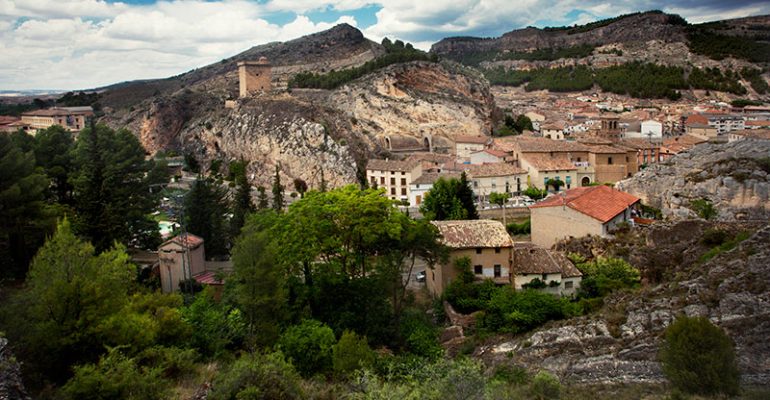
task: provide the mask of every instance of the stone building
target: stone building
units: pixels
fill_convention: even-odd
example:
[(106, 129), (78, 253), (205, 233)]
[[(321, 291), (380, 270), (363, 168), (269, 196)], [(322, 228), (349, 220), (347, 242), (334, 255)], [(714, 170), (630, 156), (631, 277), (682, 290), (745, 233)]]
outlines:
[(611, 235), (614, 228), (624, 222), (629, 223), (632, 219), (632, 209), (641, 200), (630, 194), (613, 189), (603, 185), (588, 187), (582, 187), (569, 190), (559, 195), (552, 196), (529, 207), (531, 212), (531, 239), (534, 244), (548, 248), (560, 240), (572, 237), (580, 237), (591, 235), (606, 237)]
[(257, 61), (242, 61), (237, 63), (239, 79), (239, 92), (241, 98), (247, 97), (255, 93), (262, 92), (268, 92), (271, 90), (272, 74), (272, 68), (267, 58), (262, 57)]
[(409, 201), (409, 191), (412, 181), (418, 178), (422, 175), (422, 164), (419, 160), (400, 161), (387, 159), (383, 160), (374, 159), (368, 161), (366, 169), (366, 178), (372, 187), (384, 188), (386, 196), (393, 200)]
[(521, 290), (537, 280), (546, 285), (540, 290), (559, 295), (574, 295), (579, 287), (582, 280), (582, 274), (575, 266), (563, 253), (543, 248), (535, 245), (530, 242), (519, 242), (514, 244), (513, 253), (513, 263), (515, 272), (513, 285), (516, 290)]
[(426, 281), (428, 290), (434, 295), (440, 296), (446, 288), (460, 274), (455, 265), (457, 260), (464, 257), (470, 258), (471, 264), (471, 269), (477, 280), (492, 279), (497, 285), (511, 285), (512, 257), (513, 243), (503, 224), (499, 221), (487, 220), (457, 220), (455, 221), (435, 221), (431, 222), (438, 228), (443, 244), (450, 248), (450, 256), (447, 263), (435, 266), (427, 271)]
[(188, 234), (179, 235), (167, 241), (160, 246), (158, 251), (159, 263), (159, 270), (161, 281), (161, 288), (163, 293), (169, 293), (178, 291), (180, 282), (205, 272), (205, 255), (203, 239), (193, 234), (187, 233)]
[(26, 112), (21, 115), (21, 123), (27, 126), (30, 133), (34, 133), (38, 130), (45, 129), (54, 125), (59, 125), (70, 131), (75, 132), (79, 131), (84, 128), (93, 115), (93, 109), (88, 105), (83, 107), (56, 107), (48, 109), (30, 111)]

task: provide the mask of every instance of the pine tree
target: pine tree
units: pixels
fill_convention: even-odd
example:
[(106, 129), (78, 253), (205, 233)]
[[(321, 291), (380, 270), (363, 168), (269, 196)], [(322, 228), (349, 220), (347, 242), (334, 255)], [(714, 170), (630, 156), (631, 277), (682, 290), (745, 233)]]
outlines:
[(269, 201), (267, 196), (265, 187), (264, 186), (260, 186), (257, 188), (258, 192), (258, 197), (257, 210), (264, 210), (268, 208), (269, 208)]
[(233, 217), (231, 221), (231, 237), (235, 238), (239, 233), (244, 224), (248, 214), (255, 211), (255, 207), (251, 197), (251, 187), (245, 175), (245, 171), (236, 176), (237, 190), (235, 196), (233, 207)]
[(475, 196), (472, 190), (468, 181), (467, 176), (465, 172), (463, 172), (460, 178), (459, 183), (456, 194), (462, 206), (467, 212), (467, 219), (478, 219), (479, 217), (475, 204)]
[(191, 189), (184, 198), (184, 218), (187, 232), (199, 236), (204, 240), (205, 251), (207, 257), (222, 256), (227, 254), (228, 234), (226, 226), (226, 216), (229, 211), (229, 206), (225, 189), (218, 185), (213, 180), (198, 178), (193, 184)]
[(273, 208), (277, 211), (281, 211), (284, 207), (284, 203), (283, 194), (284, 188), (281, 184), (280, 175), (280, 169), (276, 165), (275, 170), (274, 180), (272, 188), (273, 200)]

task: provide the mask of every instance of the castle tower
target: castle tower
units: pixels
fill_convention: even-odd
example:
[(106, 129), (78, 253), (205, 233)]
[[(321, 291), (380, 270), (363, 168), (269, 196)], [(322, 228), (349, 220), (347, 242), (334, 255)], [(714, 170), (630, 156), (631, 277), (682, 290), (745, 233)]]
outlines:
[(239, 75), (239, 81), (240, 97), (243, 98), (260, 91), (267, 92), (271, 90), (271, 65), (266, 57), (260, 57), (259, 61), (242, 61), (237, 63)]
[(619, 126), (619, 117), (601, 117), (601, 128), (599, 132), (599, 136), (603, 138), (608, 139), (615, 141), (619, 140), (621, 137), (621, 130)]

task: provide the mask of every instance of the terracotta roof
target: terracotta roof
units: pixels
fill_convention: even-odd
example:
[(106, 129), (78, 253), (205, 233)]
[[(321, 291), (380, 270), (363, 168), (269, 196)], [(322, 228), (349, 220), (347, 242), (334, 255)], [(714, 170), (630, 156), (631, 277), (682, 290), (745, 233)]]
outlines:
[(478, 151), (472, 153), (472, 154), (483, 153), (487, 153), (496, 157), (503, 158), (508, 155), (508, 153), (504, 151), (497, 149), (486, 149)]
[(507, 176), (510, 176), (520, 174), (525, 174), (528, 172), (509, 163), (488, 163), (484, 164), (476, 164), (468, 165), (467, 171), (470, 176), (475, 177)]
[(92, 107), (68, 107), (66, 108), (54, 108), (38, 110), (31, 111), (22, 113), (22, 116), (59, 116), (81, 114), (92, 114), (93, 112)]
[(635, 149), (639, 150), (644, 149), (655, 149), (660, 147), (660, 144), (652, 143), (647, 139), (639, 138), (626, 138), (621, 143), (626, 146)]
[(547, 154), (533, 153), (522, 154), (521, 159), (529, 164), (534, 168), (539, 171), (577, 170), (577, 168), (568, 157), (567, 154), (562, 153), (558, 153), (551, 156)]
[(206, 271), (193, 276), (196, 281), (202, 284), (209, 285), (224, 285), (224, 280), (221, 281), (216, 279), (217, 271)]
[(445, 245), (455, 249), (475, 248), (484, 247), (490, 248), (503, 247), (512, 247), (513, 243), (510, 237), (502, 223), (498, 221), (488, 220), (455, 220), (451, 221), (431, 221), (437, 227), (442, 237), (442, 241)]
[(415, 153), (407, 157), (405, 161), (410, 162), (415, 162), (415, 161), (432, 163), (437, 164), (445, 163), (445, 162), (453, 160), (455, 156), (447, 154), (425, 153)]
[(439, 178), (443, 178), (448, 180), (451, 179), (459, 179), (461, 174), (451, 173), (443, 173), (427, 172), (429, 173), (424, 173), (418, 178), (413, 180), (411, 184), (432, 184), (436, 182)]
[(589, 153), (602, 154), (612, 154), (627, 153), (628, 149), (612, 146), (606, 145), (589, 145)]
[(558, 121), (554, 122), (551, 122), (543, 124), (540, 125), (541, 130), (563, 130), (565, 126), (564, 122)]
[(630, 194), (613, 189), (603, 185), (598, 186), (574, 188), (566, 191), (563, 195), (554, 195), (529, 207), (536, 208), (557, 207), (566, 206), (591, 217), (604, 223), (610, 220), (641, 199)]
[(681, 135), (673, 138), (665, 139), (663, 143), (665, 146), (670, 147), (673, 145), (680, 145), (687, 146), (691, 147), (697, 144), (707, 142), (707, 140), (691, 135)]
[(10, 124), (14, 122), (19, 121), (19, 118), (14, 116), (0, 116), (0, 125), (5, 125)]
[(190, 233), (181, 234), (172, 238), (165, 242), (160, 246), (162, 248), (169, 244), (173, 243), (182, 246), (186, 246), (189, 248), (194, 248), (202, 244), (203, 244), (204, 240), (200, 237)]
[(414, 169), (420, 162), (413, 160), (409, 161), (389, 160), (373, 159), (368, 161), (367, 166), (367, 170), (388, 171), (399, 171), (408, 172)]
[(708, 125), (708, 118), (700, 114), (692, 114), (686, 118), (685, 124), (686, 126), (690, 126), (694, 124), (707, 125)]
[(770, 121), (766, 120), (756, 120), (754, 121), (747, 121), (745, 122), (745, 126), (770, 126)]
[(537, 246), (530, 242), (520, 242), (514, 244), (513, 257), (513, 262), (516, 274), (551, 274), (560, 273), (563, 278), (576, 277), (582, 276), (582, 274), (566, 256), (560, 252), (547, 249)]
[(549, 152), (564, 152), (587, 151), (587, 147), (580, 143), (569, 141), (556, 141), (545, 138), (535, 137), (516, 137), (512, 140), (517, 144), (519, 152), (538, 152), (542, 153)]
[(467, 143), (482, 144), (486, 144), (490, 142), (492, 138), (485, 136), (480, 136), (462, 135), (458, 135), (454, 138), (456, 143)]

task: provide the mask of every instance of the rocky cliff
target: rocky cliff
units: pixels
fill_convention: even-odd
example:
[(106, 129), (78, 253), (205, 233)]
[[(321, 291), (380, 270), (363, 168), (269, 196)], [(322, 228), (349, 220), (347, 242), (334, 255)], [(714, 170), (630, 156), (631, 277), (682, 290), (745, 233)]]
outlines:
[(21, 378), (21, 371), (19, 365), (10, 352), (7, 339), (0, 337), (0, 400), (29, 400), (30, 398), (27, 394)]
[(722, 220), (767, 220), (770, 216), (770, 142), (745, 140), (724, 144), (703, 144), (659, 164), (654, 164), (638, 173), (631, 178), (617, 183), (617, 188), (641, 198), (643, 203), (662, 209), (664, 217), (683, 218), (695, 216), (690, 202), (700, 199), (706, 199), (712, 202), (719, 214), (718, 218)]
[[(232, 160), (243, 159), (251, 162), (249, 172), (254, 184), (269, 184), (275, 165), (279, 165), (286, 179), (301, 178), (316, 188), (322, 177), (333, 186), (355, 182), (356, 174), (368, 158), (389, 156), (388, 142), (393, 148), (402, 143), (413, 143), (413, 148), (424, 149), (424, 139), (437, 150), (449, 148), (457, 134), (483, 135), (491, 131), (492, 121), (496, 108), (486, 80), (474, 71), (453, 63), (412, 62), (390, 66), (334, 90), (276, 90), (236, 102), (235, 108), (225, 108), (223, 92), (209, 89), (210, 81), (166, 95), (151, 97), (132, 109), (110, 114), (105, 120), (117, 127), (127, 126), (138, 134), (145, 148), (152, 153), (164, 149), (173, 149), (194, 154), (205, 162), (215, 159)], [(227, 90), (236, 90), (237, 80), (226, 85)]]
[[(668, 248), (689, 254), (667, 263), (669, 277), (664, 283), (646, 287), (639, 292), (619, 293), (606, 298), (603, 311), (588, 316), (550, 324), (532, 333), (480, 347), (475, 353), (491, 364), (514, 363), (537, 369), (545, 368), (575, 383), (611, 383), (660, 382), (664, 380), (658, 357), (663, 331), (678, 315), (704, 316), (725, 330), (734, 342), (743, 383), (766, 386), (770, 381), (770, 346), (766, 339), (770, 326), (770, 225), (760, 229), (734, 249), (705, 262), (700, 261), (704, 250), (700, 244), (701, 233), (715, 226), (698, 221), (659, 226), (639, 234), (643, 244), (631, 250), (632, 256)], [(681, 238), (673, 242), (672, 235)]]

